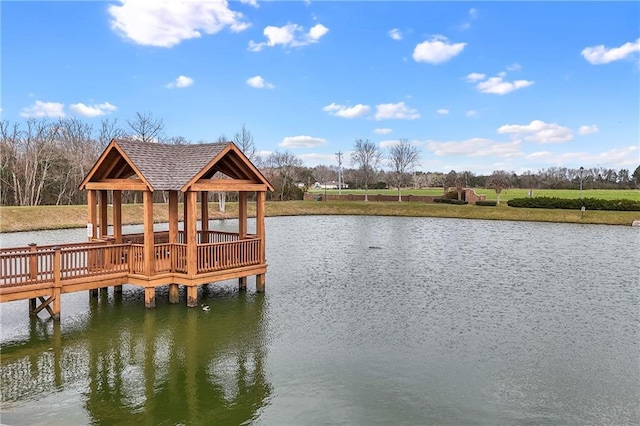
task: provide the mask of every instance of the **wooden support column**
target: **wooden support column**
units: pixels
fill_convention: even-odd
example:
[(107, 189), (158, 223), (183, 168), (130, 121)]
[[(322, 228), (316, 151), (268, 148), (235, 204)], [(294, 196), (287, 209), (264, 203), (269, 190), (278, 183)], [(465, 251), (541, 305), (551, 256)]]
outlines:
[(191, 285), (186, 287), (187, 289), (187, 307), (194, 307), (198, 306), (198, 287), (195, 285)]
[(113, 219), (114, 235), (114, 239), (116, 244), (122, 244), (122, 191), (118, 190), (114, 190), (112, 193), (113, 201)]
[[(114, 240), (115, 244), (122, 244), (122, 191), (118, 190), (114, 190), (112, 193), (113, 201), (113, 220)], [(114, 288), (114, 294), (118, 294), (122, 293), (123, 289), (122, 285), (115, 285)]]
[[(265, 230), (265, 215), (266, 191), (260, 191), (256, 193), (256, 233), (258, 238), (260, 239), (259, 254), (260, 263), (262, 264), (266, 263), (265, 248), (266, 241), (265, 238), (266, 235)], [(256, 277), (256, 292), (264, 292), (265, 288), (265, 274), (258, 274)]]
[(177, 191), (169, 191), (169, 243), (178, 243), (178, 196)]
[(61, 290), (62, 286), (61, 281), (61, 247), (57, 246), (54, 247), (53, 272), (54, 277), (53, 302), (53, 307), (50, 313), (54, 321), (60, 321), (61, 301)]
[[(187, 191), (185, 194), (185, 198), (187, 225), (187, 229), (185, 227), (187, 248), (187, 269), (189, 277), (195, 277), (197, 274), (198, 261), (197, 240), (197, 193), (192, 191)], [(187, 307), (194, 307), (198, 305), (197, 285), (187, 286)]]
[(155, 300), (155, 287), (145, 287), (145, 307), (148, 308), (155, 308), (156, 305)]
[(209, 225), (208, 200), (208, 193), (209, 192), (205, 191), (200, 192), (201, 206), (201, 230), (202, 232), (201, 243), (208, 243), (209, 241), (208, 235)]
[(178, 303), (179, 301), (179, 288), (178, 284), (170, 284), (169, 287), (169, 303), (174, 304)]
[(145, 275), (149, 276), (153, 275), (155, 255), (154, 238), (153, 215), (153, 193), (147, 190), (143, 192), (143, 206), (144, 212), (143, 216), (144, 230), (144, 248), (143, 253), (145, 269)]
[[(169, 192), (169, 208), (168, 206), (169, 214), (169, 243), (173, 244), (178, 243), (178, 195), (177, 191), (173, 190)], [(169, 303), (174, 304), (179, 302), (179, 289), (178, 284), (169, 284)]]
[(87, 236), (89, 241), (95, 239), (97, 234), (97, 211), (96, 206), (97, 190), (88, 190), (87, 195), (88, 208), (87, 225)]
[[(241, 240), (246, 238), (247, 234), (247, 194), (244, 190), (239, 193), (239, 224), (238, 228), (239, 237)], [(240, 291), (245, 291), (247, 286), (247, 277), (240, 277), (238, 283)]]
[(35, 243), (31, 243), (28, 245), (30, 248), (30, 252), (31, 254), (29, 260), (29, 276), (30, 280), (36, 280), (38, 275), (38, 265), (36, 252), (37, 250), (37, 244)]
[(188, 209), (187, 196), (187, 192), (183, 193), (183, 231), (184, 239), (183, 243), (187, 244), (187, 240), (188, 218)]
[(197, 206), (196, 193), (192, 191), (187, 191), (185, 194), (186, 201), (185, 203), (186, 207), (187, 226), (185, 229), (185, 235), (187, 246), (187, 272), (190, 277), (194, 277), (197, 273), (197, 267), (198, 263), (197, 254)]
[(239, 238), (242, 239), (246, 238), (247, 232), (247, 193), (243, 191), (239, 193)]
[(108, 235), (108, 216), (107, 209), (108, 205), (107, 200), (108, 202), (107, 194), (108, 194), (106, 190), (99, 190), (99, 197), (98, 201), (99, 207), (99, 233), (100, 239)]

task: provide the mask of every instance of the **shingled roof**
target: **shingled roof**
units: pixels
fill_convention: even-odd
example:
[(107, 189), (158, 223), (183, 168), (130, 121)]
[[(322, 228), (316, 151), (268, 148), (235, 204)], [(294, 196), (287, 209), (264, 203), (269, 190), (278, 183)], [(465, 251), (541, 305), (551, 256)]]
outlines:
[(186, 186), (195, 179), (210, 179), (217, 172), (221, 172), (233, 179), (251, 180), (257, 183), (264, 183), (272, 189), (267, 180), (239, 149), (232, 142), (174, 145), (145, 142), (127, 139), (113, 139), (102, 155), (88, 174), (80, 187), (82, 190), (87, 182), (103, 179), (121, 179), (137, 177), (144, 181), (151, 191), (184, 191)]

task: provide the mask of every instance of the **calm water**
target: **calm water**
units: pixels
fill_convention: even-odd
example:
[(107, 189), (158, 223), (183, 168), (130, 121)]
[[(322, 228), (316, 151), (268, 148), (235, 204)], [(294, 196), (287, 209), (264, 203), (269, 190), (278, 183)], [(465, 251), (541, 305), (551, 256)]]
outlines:
[[(63, 424), (335, 424), (487, 424), (640, 424), (640, 233), (638, 228), (414, 218), (342, 217), (267, 218), (268, 257), (267, 294), (257, 296), (253, 279), (246, 294), (237, 292), (235, 281), (212, 285), (200, 293), (201, 301), (210, 305), (212, 310), (188, 309), (184, 303), (169, 306), (166, 288), (160, 292), (157, 309), (144, 309), (142, 290), (126, 286), (123, 295), (91, 300), (86, 292), (63, 296), (61, 324), (28, 318), (26, 301), (0, 304), (2, 329), (0, 375), (3, 425)], [(2, 246), (11, 246), (45, 241), (42, 234), (2, 234)], [(54, 242), (83, 240), (84, 230), (48, 232), (44, 237)], [(236, 230), (236, 221), (214, 223), (216, 229)]]

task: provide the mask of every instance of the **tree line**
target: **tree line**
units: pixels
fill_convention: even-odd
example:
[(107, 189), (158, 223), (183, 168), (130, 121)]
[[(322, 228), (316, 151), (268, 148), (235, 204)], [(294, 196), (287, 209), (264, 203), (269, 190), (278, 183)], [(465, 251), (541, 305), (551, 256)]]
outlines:
[[(335, 153), (339, 166), (320, 165), (306, 168), (300, 158), (288, 151), (276, 151), (265, 157), (259, 156), (250, 130), (244, 125), (230, 138), (223, 134), (210, 141), (200, 140), (195, 143), (233, 141), (262, 172), (276, 189), (268, 195), (271, 200), (302, 199), (303, 192), (317, 182), (322, 184), (337, 182), (350, 188), (365, 189), (365, 197), (372, 188), (397, 188), (400, 200), (401, 188), (442, 187), (445, 191), (450, 188), (475, 187), (493, 188), (499, 193), (502, 189), (512, 187), (536, 189), (578, 189), (582, 183), (583, 189), (627, 189), (640, 187), (640, 165), (632, 173), (627, 169), (618, 170), (602, 167), (579, 168), (554, 167), (520, 174), (499, 169), (488, 175), (476, 174), (471, 171), (452, 171), (446, 173), (417, 170), (420, 159), (419, 150), (404, 138), (384, 152), (373, 142), (367, 139), (356, 139), (352, 148), (349, 167), (342, 168), (342, 153)], [(150, 113), (137, 113), (133, 119), (122, 122), (116, 119), (105, 118), (96, 126), (74, 118), (30, 118), (21, 124), (0, 120), (0, 204), (24, 206), (78, 204), (86, 203), (86, 193), (77, 189), (80, 183), (111, 140), (115, 138), (130, 138), (141, 141), (180, 144), (194, 143), (180, 136), (166, 136), (164, 122)], [(122, 202), (138, 202), (137, 193), (124, 192)], [(166, 201), (166, 193), (153, 195), (160, 201)], [(220, 199), (222, 195), (210, 194)]]

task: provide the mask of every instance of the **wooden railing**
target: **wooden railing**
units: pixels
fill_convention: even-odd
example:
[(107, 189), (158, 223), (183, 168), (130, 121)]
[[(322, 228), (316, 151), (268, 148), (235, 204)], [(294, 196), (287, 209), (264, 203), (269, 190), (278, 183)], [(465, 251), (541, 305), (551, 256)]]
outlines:
[(83, 277), (107, 275), (129, 271), (128, 255), (130, 250), (130, 244), (120, 244), (116, 245), (104, 245), (95, 247), (81, 248), (61, 249), (60, 258), (60, 279), (65, 280)]
[(54, 250), (40, 250), (36, 251), (28, 248), (27, 250), (8, 251), (0, 253), (0, 287), (7, 287), (26, 284), (36, 284), (54, 281), (53, 266)]
[[(111, 244), (103, 241), (67, 244), (56, 246), (33, 246), (0, 250), (0, 288), (43, 283), (51, 283), (79, 278), (125, 273), (138, 274), (145, 274), (144, 244)], [(207, 236), (215, 242), (197, 245), (196, 273), (204, 273), (258, 264), (260, 263), (260, 245), (262, 241), (254, 236), (239, 240), (238, 234), (218, 231), (208, 231)], [(179, 243), (159, 243), (154, 245), (154, 264), (152, 274), (167, 273), (188, 273), (187, 245)], [(59, 264), (54, 260), (59, 258)]]
[(186, 259), (187, 249), (187, 245), (183, 244), (174, 244), (169, 243), (165, 244), (156, 244), (154, 250), (155, 252), (154, 273), (171, 272), (176, 272), (187, 273), (187, 263)]
[(256, 264), (260, 263), (260, 239), (254, 238), (222, 243), (215, 243), (198, 245), (197, 250), (198, 254), (197, 259), (197, 273), (208, 272), (215, 271)]

